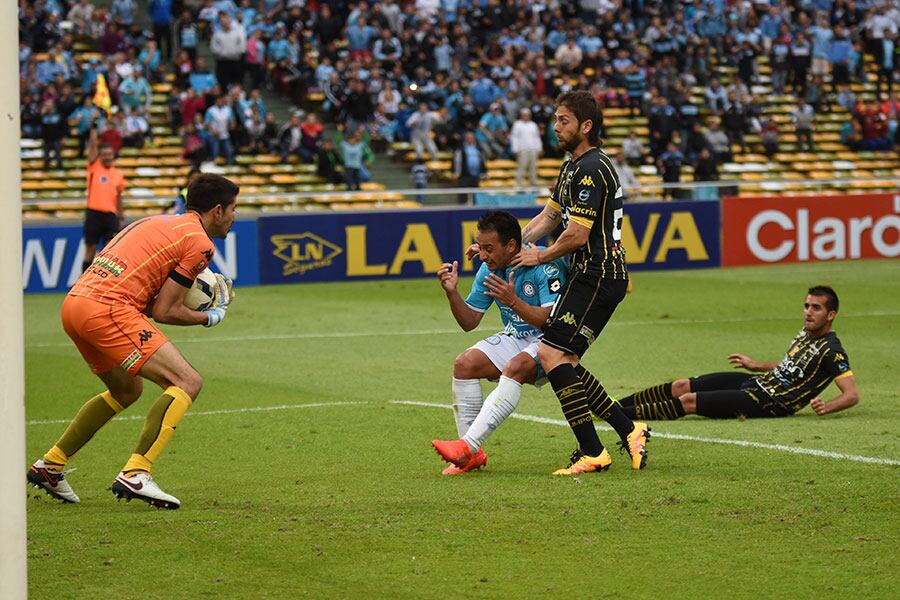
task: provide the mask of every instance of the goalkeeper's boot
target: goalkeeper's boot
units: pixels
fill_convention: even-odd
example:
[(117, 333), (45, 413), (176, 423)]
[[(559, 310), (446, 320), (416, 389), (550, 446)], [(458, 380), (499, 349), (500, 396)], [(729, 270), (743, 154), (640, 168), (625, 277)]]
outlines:
[(43, 459), (36, 461), (27, 473), (27, 481), (38, 488), (44, 489), (49, 495), (66, 503), (79, 503), (80, 500), (66, 480), (63, 472), (54, 470), (48, 469)]
[(612, 461), (608, 451), (604, 448), (599, 456), (589, 456), (584, 454), (580, 449), (576, 449), (571, 456), (568, 467), (554, 471), (552, 475), (575, 475), (597, 471), (604, 471), (608, 469)]
[(477, 453), (473, 453), (469, 448), (467, 443), (462, 439), (450, 441), (433, 440), (432, 445), (436, 451), (443, 459), (459, 468), (463, 468), (469, 464), (474, 458)]
[(633, 430), (628, 435), (625, 441), (620, 442), (620, 446), (627, 451), (631, 455), (633, 469), (638, 470), (642, 469), (646, 466), (647, 458), (647, 447), (650, 437), (650, 429), (646, 423), (639, 422), (635, 422)]
[(442, 471), (442, 475), (456, 475), (465, 473), (479, 469), (487, 465), (487, 456), (483, 449), (479, 449), (464, 467), (460, 468), (453, 464), (450, 465)]
[(175, 497), (162, 491), (148, 472), (136, 472), (129, 476), (122, 472), (117, 476), (110, 489), (118, 499), (124, 498), (128, 501), (139, 499), (157, 508), (176, 509), (180, 508), (180, 501)]

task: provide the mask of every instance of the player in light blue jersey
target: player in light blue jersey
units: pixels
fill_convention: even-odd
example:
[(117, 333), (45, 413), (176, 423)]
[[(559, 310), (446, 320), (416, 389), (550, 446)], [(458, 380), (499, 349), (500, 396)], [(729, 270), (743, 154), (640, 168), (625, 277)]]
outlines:
[[(513, 274), (510, 262), (521, 250), (521, 228), (516, 218), (506, 211), (489, 211), (478, 221), (476, 239), (478, 254), (483, 263), (476, 274), (472, 290), (464, 301), (458, 290), (458, 262), (444, 263), (437, 274), (450, 304), (451, 312), (463, 330), (470, 331), (477, 327), (492, 304), (499, 306), (504, 330), (482, 340), (456, 357), (453, 373), (454, 410), (459, 438), (453, 441), (434, 440), (431, 444), (450, 465), (442, 474), (464, 473), (485, 466), (487, 458), (482, 446), (489, 435), (515, 410), (520, 397), (522, 384), (531, 383), (540, 386), (546, 378), (537, 361), (537, 352), (542, 334), (541, 330), (565, 281), (568, 266), (562, 258), (534, 267), (520, 268)], [(484, 400), (480, 379), (499, 379), (497, 387)]]

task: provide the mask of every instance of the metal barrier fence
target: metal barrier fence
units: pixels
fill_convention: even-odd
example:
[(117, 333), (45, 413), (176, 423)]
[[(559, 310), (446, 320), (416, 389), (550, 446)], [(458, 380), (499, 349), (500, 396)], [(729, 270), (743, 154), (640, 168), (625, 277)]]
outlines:
[[(284, 202), (280, 206), (286, 211), (307, 211), (321, 205), (321, 210), (328, 210), (329, 203), (349, 203), (363, 201), (378, 205), (390, 200), (413, 199), (431, 207), (454, 206), (522, 206), (534, 204), (539, 198), (548, 198), (550, 194), (548, 187), (481, 187), (477, 188), (431, 187), (418, 189), (376, 190), (355, 192), (345, 191), (319, 192), (270, 192), (241, 194), (240, 199), (245, 200), (278, 198)], [(755, 196), (786, 195), (817, 195), (827, 191), (844, 194), (900, 191), (900, 177), (882, 177), (878, 178), (838, 178), (828, 179), (753, 181), (736, 180), (705, 182), (685, 182), (641, 185), (624, 189), (626, 201), (638, 202), (677, 199), (683, 200), (714, 201), (723, 197), (750, 193)], [(23, 207), (47, 204), (71, 204), (74, 210), (84, 206), (84, 197), (61, 198), (23, 200)], [(125, 202), (166, 205), (172, 201), (172, 196), (129, 196)]]

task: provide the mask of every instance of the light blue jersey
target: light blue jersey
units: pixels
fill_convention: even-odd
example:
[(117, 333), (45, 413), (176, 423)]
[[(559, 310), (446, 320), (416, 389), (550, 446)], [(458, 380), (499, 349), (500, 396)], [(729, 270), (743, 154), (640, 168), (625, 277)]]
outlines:
[[(515, 290), (520, 299), (533, 306), (549, 307), (553, 305), (566, 280), (568, 266), (562, 257), (545, 264), (521, 268), (514, 272)], [(496, 271), (492, 271), (483, 263), (476, 274), (472, 289), (466, 300), (466, 304), (474, 310), (484, 313), (495, 301), (500, 310), (502, 322), (505, 328), (504, 332), (518, 338), (541, 335), (541, 331), (525, 321), (512, 309), (486, 294), (487, 290), (484, 284), (486, 278), (491, 272), (508, 282), (511, 267)]]

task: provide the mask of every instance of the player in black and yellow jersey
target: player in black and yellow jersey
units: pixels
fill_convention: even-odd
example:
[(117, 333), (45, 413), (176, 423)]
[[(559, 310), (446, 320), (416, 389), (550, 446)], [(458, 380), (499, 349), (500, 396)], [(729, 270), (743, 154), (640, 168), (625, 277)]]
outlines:
[[(859, 397), (854, 376), (851, 370), (847, 354), (832, 327), (839, 305), (838, 297), (831, 287), (816, 286), (809, 289), (804, 306), (804, 327), (793, 340), (784, 358), (779, 362), (760, 362), (740, 354), (730, 354), (729, 359), (735, 368), (742, 368), (762, 375), (730, 372), (708, 374), (658, 385), (636, 393), (620, 400), (621, 407), (634, 418), (653, 420), (675, 419), (690, 413), (712, 418), (761, 418), (790, 416), (809, 403), (817, 415), (823, 415), (847, 409), (857, 404)], [(824, 402), (819, 396), (833, 380), (841, 392), (840, 396)]]
[(552, 198), (541, 212), (523, 230), (523, 243), (532, 243), (550, 232), (561, 222), (565, 230), (552, 245), (543, 250), (528, 246), (512, 262), (519, 267), (547, 263), (562, 256), (571, 255), (570, 275), (550, 313), (539, 350), (539, 359), (561, 404), (563, 412), (578, 441), (578, 446), (568, 467), (555, 471), (557, 475), (575, 474), (608, 469), (612, 460), (596, 434), (591, 413), (607, 421), (621, 437), (623, 447), (630, 452), (633, 469), (642, 469), (646, 462), (646, 445), (650, 432), (644, 423), (634, 423), (610, 397), (597, 379), (580, 364), (581, 358), (603, 329), (626, 293), (628, 277), (621, 240), (623, 213), (623, 192), (611, 159), (600, 149), (599, 132), (602, 125), (602, 113), (593, 96), (588, 91), (569, 91), (557, 98), (555, 131), (561, 147), (572, 155), (563, 165)]

